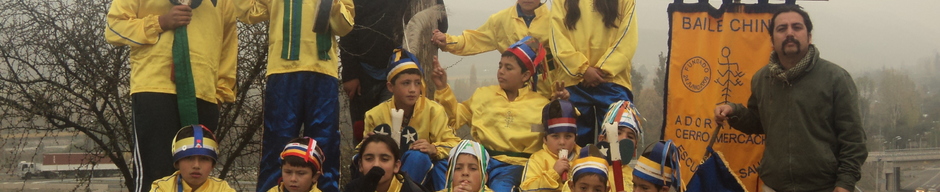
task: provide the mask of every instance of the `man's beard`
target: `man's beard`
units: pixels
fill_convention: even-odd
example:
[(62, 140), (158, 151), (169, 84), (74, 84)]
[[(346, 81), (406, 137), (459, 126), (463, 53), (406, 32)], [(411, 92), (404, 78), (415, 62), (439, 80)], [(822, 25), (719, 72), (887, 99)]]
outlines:
[(781, 52), (784, 56), (787, 56), (788, 54), (787, 50), (784, 49), (786, 49), (786, 45), (791, 42), (795, 44), (797, 48), (796, 53), (800, 53), (802, 51), (801, 48), (801, 43), (794, 38), (792, 37), (787, 37), (787, 39), (783, 41), (780, 48)]

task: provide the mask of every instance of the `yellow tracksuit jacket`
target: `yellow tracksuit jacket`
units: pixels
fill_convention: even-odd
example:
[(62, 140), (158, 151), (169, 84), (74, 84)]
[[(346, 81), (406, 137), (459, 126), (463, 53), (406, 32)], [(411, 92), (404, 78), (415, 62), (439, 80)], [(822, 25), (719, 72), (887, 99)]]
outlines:
[[(437, 153), (430, 155), (433, 160), (439, 160), (447, 158), (451, 148), (457, 145), (461, 139), (456, 136), (453, 129), (448, 126), (448, 121), (447, 114), (444, 107), (439, 104), (424, 97), (420, 97), (415, 104), (412, 116), (408, 125), (412, 127), (417, 131), (418, 139), (426, 139), (437, 147)], [(394, 97), (380, 104), (366, 112), (364, 121), (366, 129), (362, 132), (363, 136), (373, 131), (373, 128), (381, 124), (392, 124), (390, 109), (396, 108), (394, 101)]]
[(509, 101), (504, 91), (497, 85), (477, 88), (471, 98), (462, 103), (458, 103), (450, 87), (438, 89), (435, 93), (435, 100), (445, 107), (450, 120), (451, 127), (456, 128), (466, 124), (470, 125), (472, 138), (486, 147), (491, 156), (495, 159), (505, 163), (523, 166), (529, 158), (500, 154), (501, 153), (520, 153), (531, 154), (536, 152), (542, 148), (542, 140), (539, 132), (533, 132), (530, 127), (534, 124), (541, 124), (541, 109), (550, 101), (544, 97), (526, 87), (519, 90), (519, 96), (513, 101)]
[[(558, 159), (558, 154), (549, 151), (547, 146), (543, 144), (543, 149), (533, 154), (526, 165), (522, 182), (520, 186), (521, 190), (526, 192), (533, 191), (561, 191), (564, 184), (558, 182), (561, 176), (554, 170), (554, 166)], [(568, 157), (569, 162), (578, 156), (582, 147), (575, 145), (575, 149), (570, 152)]]
[(581, 82), (584, 74), (588, 67), (596, 67), (610, 75), (605, 80), (633, 90), (630, 77), (630, 73), (632, 66), (631, 62), (635, 52), (638, 40), (637, 19), (634, 14), (635, 0), (620, 0), (619, 4), (621, 16), (617, 21), (617, 28), (606, 28), (602, 20), (602, 15), (594, 9), (594, 0), (580, 0), (579, 5), (582, 14), (573, 31), (565, 26), (565, 16), (567, 12), (565, 5), (566, 0), (554, 0), (552, 7), (552, 29), (551, 48), (556, 65), (561, 68), (553, 70), (553, 78), (557, 81), (565, 81), (566, 86), (574, 86)]
[(505, 51), (509, 46), (527, 36), (532, 36), (536, 38), (547, 48), (550, 37), (551, 27), (549, 5), (543, 5), (535, 9), (535, 18), (531, 21), (530, 26), (526, 26), (525, 22), (522, 18), (518, 16), (517, 6), (515, 3), (512, 7), (505, 9), (490, 16), (486, 22), (476, 30), (464, 30), (462, 35), (456, 36), (447, 34), (447, 40), (448, 44), (440, 49), (444, 51), (457, 55), (465, 56), (478, 54), (494, 50), (501, 52)]
[[(288, 190), (282, 190), (282, 188), (280, 184), (268, 190), (267, 192), (285, 192)], [(314, 183), (314, 184), (309, 192), (321, 192), (316, 185), (316, 183)]]
[[(280, 57), (283, 50), (284, 24), (284, 1), (274, 0), (235, 0), (237, 9), (238, 18), (241, 22), (253, 24), (269, 20), (269, 53), (267, 69), (267, 75), (306, 71), (319, 73), (338, 78), (338, 48), (336, 38), (332, 38), (332, 47), (329, 53), (329, 60), (318, 60), (316, 35), (313, 31), (315, 15), (319, 1), (315, 0), (304, 1), (301, 15), (300, 51), (299, 60), (287, 60)], [(332, 35), (343, 36), (352, 30), (354, 23), (354, 5), (352, 0), (333, 0), (329, 24)]]
[[(186, 182), (180, 182), (183, 186), (183, 191), (188, 192), (235, 192), (235, 190), (229, 186), (227, 182), (221, 179), (214, 177), (210, 176), (204, 184), (194, 191)], [(169, 176), (156, 180), (152, 183), (151, 192), (178, 192), (177, 179), (179, 175), (178, 171), (173, 174)]]
[[(174, 65), (172, 59), (172, 45), (174, 41), (174, 30), (164, 31), (160, 26), (158, 17), (168, 12), (173, 5), (168, 1), (126, 0), (116, 0), (112, 2), (106, 17), (107, 27), (103, 33), (108, 43), (119, 46), (130, 45), (130, 93), (150, 92), (176, 94), (176, 86), (174, 80)], [(213, 103), (226, 102), (234, 102), (235, 96), (236, 71), (238, 51), (238, 42), (234, 6), (230, 0), (219, 0), (214, 4), (209, 0), (204, 0), (201, 5), (192, 11), (192, 19), (187, 28), (194, 85), (197, 98)]]

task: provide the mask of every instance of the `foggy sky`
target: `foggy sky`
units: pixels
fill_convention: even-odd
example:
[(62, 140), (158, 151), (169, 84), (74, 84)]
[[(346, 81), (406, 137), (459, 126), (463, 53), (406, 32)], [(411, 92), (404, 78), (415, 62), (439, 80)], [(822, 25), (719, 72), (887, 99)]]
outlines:
[[(797, 1), (810, 15), (814, 25), (812, 41), (819, 49), (822, 57), (844, 67), (855, 76), (872, 69), (911, 66), (940, 53), (940, 10), (940, 0), (915, 0), (895, 1), (873, 0), (832, 0), (827, 2), (811, 1)], [(658, 54), (667, 52), (668, 25), (666, 9), (673, 0), (637, 0), (637, 9), (639, 33), (639, 42), (634, 59), (634, 68), (651, 71), (658, 65)], [(516, 0), (445, 0), (449, 21), (449, 34), (458, 35), (467, 29), (475, 29), (482, 25), (490, 15), (515, 5)], [(493, 51), (484, 54), (462, 57), (443, 52), (440, 54), (442, 66), (448, 66), (462, 59), (458, 64), (448, 70), (450, 79), (465, 77), (472, 64), (476, 64), (478, 78), (482, 80), (494, 78), (499, 54)], [(711, 0), (714, 7), (720, 6), (721, 0)], [(755, 3), (757, 0), (744, 0), (743, 3)], [(542, 0), (547, 5), (551, 4), (550, 0)], [(770, 3), (783, 3), (783, 1), (774, 0)], [(686, 0), (686, 2), (693, 2), (698, 0)]]

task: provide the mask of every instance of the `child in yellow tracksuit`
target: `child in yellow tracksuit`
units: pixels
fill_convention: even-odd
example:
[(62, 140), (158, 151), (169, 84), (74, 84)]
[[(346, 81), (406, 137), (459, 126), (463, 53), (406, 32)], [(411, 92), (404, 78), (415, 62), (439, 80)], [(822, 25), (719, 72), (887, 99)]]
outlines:
[(282, 174), (280, 183), (271, 189), (267, 192), (321, 192), (316, 186), (317, 180), (322, 174), (322, 163), (326, 155), (317, 145), (317, 141), (308, 137), (292, 139), (280, 154), (280, 161), (282, 162), (281, 169)]
[[(522, 183), (520, 187), (522, 191), (560, 191), (566, 179), (563, 175), (570, 171), (570, 161), (578, 156), (581, 147), (577, 146), (574, 141), (576, 136), (577, 129), (575, 119), (577, 112), (568, 100), (554, 100), (543, 108), (542, 117), (542, 127), (545, 134), (543, 138), (544, 145), (542, 149), (532, 155), (526, 165)], [(559, 156), (564, 152), (564, 157)]]
[(490, 161), (490, 157), (485, 147), (479, 143), (469, 140), (463, 140), (450, 151), (449, 164), (447, 173), (446, 188), (439, 192), (493, 192), (485, 185), (487, 182), (487, 166)]
[(210, 176), (210, 174), (216, 162), (218, 146), (216, 142), (215, 137), (209, 129), (204, 126), (198, 124), (184, 127), (177, 132), (174, 142), (172, 146), (173, 151), (174, 166), (178, 171), (169, 176), (154, 181), (151, 186), (151, 192), (174, 192), (178, 191), (197, 192), (205, 192), (236, 191), (223, 180)]
[[(264, 95), (263, 118), (264, 122), (261, 164), (256, 191), (263, 192), (277, 184), (279, 176), (278, 154), (290, 139), (302, 136), (315, 138), (326, 154), (340, 154), (339, 113), (338, 47), (335, 36), (344, 36), (352, 30), (354, 23), (354, 6), (352, 0), (235, 0), (237, 15), (241, 22), (252, 24), (268, 21), (268, 49), (266, 82)], [(338, 192), (339, 168), (339, 155), (326, 156), (323, 175), (319, 178), (318, 187), (325, 192)]]
[(526, 85), (527, 80), (536, 76), (540, 62), (544, 59), (544, 52), (537, 40), (531, 37), (525, 37), (504, 52), (499, 63), (499, 69), (497, 74), (499, 85), (478, 88), (470, 99), (461, 103), (457, 102), (453, 93), (446, 83), (446, 72), (440, 67), (439, 63), (435, 63), (434, 82), (438, 89), (435, 93), (435, 99), (445, 107), (450, 118), (450, 125), (455, 128), (466, 124), (470, 125), (473, 138), (485, 146), (493, 157), (488, 166), (489, 180), (488, 186), (495, 191), (510, 191), (521, 183), (521, 178), (524, 166), (531, 154), (541, 149), (542, 143), (539, 133), (531, 131), (531, 125), (541, 123), (541, 108), (550, 101), (546, 98), (531, 90), (535, 81), (529, 81), (531, 85)]
[(606, 159), (600, 157), (592, 156), (585, 151), (580, 152), (580, 158), (576, 159), (572, 162), (573, 166), (571, 171), (569, 174), (569, 179), (566, 183), (567, 187), (562, 187), (564, 192), (587, 192), (610, 191), (609, 174), (609, 169), (610, 167)]
[[(449, 149), (461, 141), (454, 133), (453, 129), (448, 126), (448, 118), (443, 106), (423, 96), (424, 82), (418, 62), (414, 55), (401, 49), (395, 49), (391, 59), (390, 70), (388, 74), (387, 87), (393, 94), (392, 98), (367, 111), (365, 115), (365, 127), (376, 127), (382, 124), (393, 124), (391, 110), (402, 110), (404, 118), (401, 125), (401, 134), (408, 137), (400, 140), (404, 145), (410, 147), (402, 156), (402, 169), (410, 175), (414, 181), (426, 186), (433, 186), (435, 190), (443, 189)], [(365, 130), (363, 136), (368, 137), (374, 134), (373, 130)]]
[[(551, 37), (551, 30), (550, 11), (548, 6), (543, 4), (537, 0), (518, 0), (516, 4), (508, 8), (491, 15), (487, 21), (481, 26), (475, 30), (465, 30), (462, 35), (456, 36), (444, 33), (437, 30), (433, 31), (432, 41), (443, 51), (462, 56), (474, 55), (495, 50), (500, 52), (504, 52), (511, 45), (527, 36), (531, 36), (539, 40), (541, 44), (547, 46)], [(551, 88), (551, 84), (538, 84), (538, 89), (543, 96), (548, 97)], [(550, 61), (546, 61), (548, 68), (554, 69)], [(547, 54), (546, 59), (551, 60), (550, 51), (546, 51)], [(546, 77), (551, 82), (550, 77)]]
[(201, 124), (215, 131), (219, 121), (219, 108), (222, 103), (235, 102), (238, 49), (238, 35), (233, 3), (229, 1), (207, 0), (112, 0), (106, 17), (107, 25), (103, 32), (107, 42), (116, 46), (129, 46), (130, 92), (133, 121), (135, 168), (135, 192), (147, 192), (150, 183), (173, 172), (172, 159), (161, 152), (169, 151), (174, 134), (171, 130), (194, 124)]
[(635, 0), (554, 0), (552, 7), (552, 29), (551, 50), (554, 57), (553, 62), (559, 67), (550, 74), (555, 81), (563, 81), (571, 96), (569, 100), (583, 113), (578, 119), (579, 129), (577, 143), (582, 146), (595, 142), (597, 126), (602, 121), (607, 108), (612, 103), (622, 100), (633, 101), (631, 78), (632, 62), (638, 40), (637, 20), (635, 16)]

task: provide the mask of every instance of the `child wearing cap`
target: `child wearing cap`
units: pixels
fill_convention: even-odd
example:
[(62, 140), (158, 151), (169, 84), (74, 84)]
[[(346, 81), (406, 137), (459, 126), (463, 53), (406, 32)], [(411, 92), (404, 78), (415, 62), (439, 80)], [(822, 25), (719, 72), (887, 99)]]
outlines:
[(281, 167), (281, 180), (278, 185), (268, 191), (269, 192), (321, 192), (316, 188), (317, 180), (322, 174), (322, 164), (325, 155), (321, 149), (317, 146), (317, 142), (311, 138), (307, 137), (292, 139), (285, 147), (283, 151), (280, 155)]
[[(563, 188), (563, 191), (577, 192), (606, 192), (611, 190), (608, 180), (609, 180), (609, 165), (606, 159), (599, 157), (589, 155), (587, 151), (582, 151), (580, 156), (583, 156), (573, 161), (573, 166), (569, 178), (570, 179), (567, 183), (568, 188)], [(581, 148), (585, 150), (589, 148)]]
[(178, 191), (199, 192), (236, 191), (223, 180), (210, 176), (210, 174), (216, 162), (218, 146), (215, 140), (215, 137), (209, 129), (202, 125), (197, 124), (181, 128), (176, 134), (172, 148), (172, 153), (174, 162), (174, 166), (178, 171), (170, 175), (154, 181), (151, 186), (151, 192), (174, 192)]
[[(511, 46), (501, 56), (497, 73), (499, 85), (477, 88), (471, 98), (459, 104), (447, 83), (446, 72), (435, 59), (434, 82), (438, 89), (435, 93), (434, 99), (446, 108), (449, 119), (450, 126), (456, 128), (465, 125), (470, 125), (473, 139), (486, 146), (489, 154), (494, 156), (488, 166), (489, 180), (488, 186), (496, 191), (509, 191), (520, 185), (524, 166), (530, 156), (542, 148), (542, 140), (539, 132), (531, 132), (531, 125), (541, 123), (541, 108), (550, 101), (534, 91), (534, 86), (537, 82), (540, 71), (544, 71), (541, 64), (546, 52), (534, 37), (526, 37)], [(567, 93), (553, 93), (558, 97), (562, 97)]]
[(400, 170), (402, 164), (401, 157), (401, 153), (397, 143), (390, 136), (378, 134), (364, 139), (361, 143), (358, 158), (354, 163), (358, 165), (359, 169), (354, 171), (359, 171), (363, 176), (356, 179), (346, 184), (346, 192), (420, 192), (427, 191), (414, 182), (406, 173)]
[(564, 176), (570, 169), (570, 161), (575, 158), (582, 147), (575, 145), (575, 140), (577, 129), (575, 119), (577, 112), (568, 100), (554, 100), (544, 107), (542, 115), (542, 127), (545, 134), (543, 137), (543, 148), (531, 156), (526, 165), (522, 183), (519, 188), (524, 191), (560, 191), (565, 181)]
[[(650, 152), (645, 152), (639, 159), (633, 172), (633, 181), (634, 185), (633, 190), (636, 192), (665, 192), (669, 191), (670, 186), (676, 186), (680, 184), (677, 166), (678, 164), (676, 156), (676, 148), (671, 141), (660, 141), (655, 144)], [(682, 191), (680, 187), (675, 191)]]
[(490, 157), (484, 146), (479, 143), (469, 140), (462, 140), (459, 144), (452, 149), (450, 153), (453, 155), (449, 157), (449, 164), (447, 175), (446, 189), (439, 191), (442, 192), (491, 192), (492, 190), (486, 187), (487, 177), (487, 167), (490, 161)]
[(314, 1), (292, 0), (234, 0), (236, 16), (242, 23), (253, 24), (267, 22), (268, 36), (266, 46), (268, 52), (263, 100), (263, 120), (261, 158), (256, 191), (263, 192), (276, 185), (280, 176), (279, 153), (290, 139), (302, 136), (314, 138), (325, 153), (335, 154), (327, 157), (318, 186), (322, 190), (328, 192), (338, 192), (340, 143), (339, 122), (340, 107), (338, 71), (339, 67), (337, 36), (344, 36), (352, 30), (354, 25), (355, 9), (353, 0), (332, 0)]
[[(643, 132), (639, 121), (640, 117), (636, 107), (629, 101), (620, 100), (611, 104), (605, 117), (605, 122), (614, 123), (618, 124), (617, 140), (621, 142), (632, 142), (633, 149), (620, 149), (623, 150), (630, 150), (635, 151), (629, 154), (636, 154), (637, 146), (635, 144), (640, 143), (638, 139), (642, 137)], [(629, 163), (623, 163), (622, 168), (624, 190), (629, 191), (633, 189), (633, 168), (627, 165)], [(609, 151), (609, 144), (606, 140), (608, 134), (606, 129), (601, 129), (598, 138), (598, 145), (603, 146), (607, 146)], [(625, 162), (629, 162), (634, 156), (628, 157), (621, 157)], [(605, 155), (610, 155), (607, 151)]]
[[(448, 118), (443, 106), (423, 96), (424, 82), (419, 63), (413, 54), (401, 49), (395, 49), (392, 56), (387, 77), (387, 89), (393, 94), (392, 98), (367, 111), (365, 115), (365, 126), (370, 128), (393, 123), (392, 110), (403, 110), (403, 117), (400, 127), (413, 127), (413, 132), (409, 129), (402, 129), (400, 142), (407, 144), (413, 141), (402, 156), (402, 170), (410, 174), (414, 180), (425, 186), (433, 186), (434, 190), (444, 189), (444, 183), (448, 151), (460, 141), (448, 124)], [(369, 137), (375, 133), (368, 129), (363, 132), (364, 137)]]

